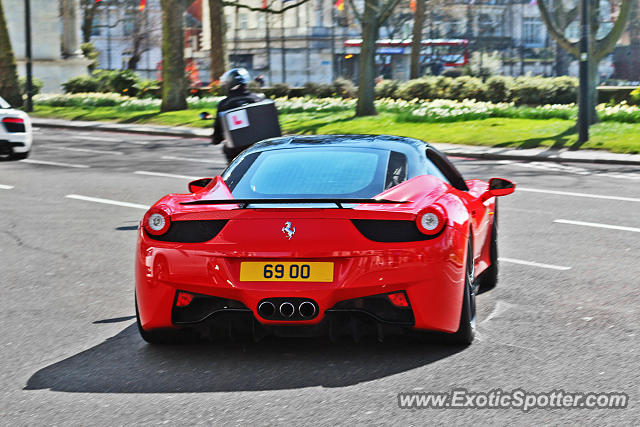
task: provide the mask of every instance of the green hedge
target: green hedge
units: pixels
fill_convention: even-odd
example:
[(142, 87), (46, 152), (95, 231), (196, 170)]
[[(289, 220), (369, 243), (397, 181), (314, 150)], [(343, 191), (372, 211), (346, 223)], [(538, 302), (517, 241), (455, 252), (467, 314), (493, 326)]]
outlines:
[(630, 103), (632, 103), (634, 105), (640, 105), (640, 87), (638, 87), (630, 93)]
[(636, 88), (631, 86), (622, 86), (618, 87), (614, 86), (604, 86), (598, 88), (598, 103), (620, 103), (625, 101), (631, 104), (640, 105), (640, 88)]
[(410, 100), (415, 99), (448, 99), (455, 100), (474, 99), (479, 101), (504, 102), (513, 102), (518, 105), (570, 104), (576, 102), (578, 82), (576, 78), (568, 77), (547, 78), (535, 77), (523, 77), (515, 78), (504, 76), (494, 76), (484, 81), (476, 77), (464, 76), (453, 78), (444, 76), (434, 77), (429, 76), (400, 83), (396, 81), (382, 80), (376, 87), (376, 94), (378, 98), (389, 98)]
[[(44, 85), (44, 83), (41, 79), (33, 77), (32, 80), (32, 95), (36, 95), (39, 94)], [(19, 80), (20, 92), (23, 96), (23, 97), (27, 95), (26, 84), (26, 77), (20, 77)]]
[(63, 89), (65, 93), (91, 93), (95, 92), (110, 93), (116, 93), (135, 97), (138, 93), (138, 86), (142, 80), (133, 72), (129, 70), (96, 70), (90, 75), (73, 78), (62, 84)]
[[(577, 102), (578, 79), (566, 76), (553, 78), (493, 76), (484, 81), (478, 78), (469, 76), (452, 77), (444, 76), (426, 76), (418, 79), (401, 82), (394, 80), (381, 80), (376, 84), (375, 91), (377, 99), (385, 98), (411, 100), (415, 99), (426, 100), (440, 99), (489, 101), (494, 103), (511, 102), (519, 106), (531, 106), (555, 104), (569, 104)], [(65, 93), (109, 92), (138, 97), (161, 97), (161, 82), (150, 80), (141, 80), (131, 71), (116, 71), (96, 70), (92, 75), (74, 78), (63, 84)], [(263, 93), (270, 98), (288, 97), (293, 98), (308, 96), (322, 98), (336, 97), (346, 99), (357, 97), (357, 89), (350, 80), (340, 78), (330, 84), (307, 83), (302, 87), (291, 87), (285, 83), (277, 83), (270, 87), (261, 88), (252, 82), (250, 90)], [(599, 103), (626, 101), (631, 104), (640, 105), (640, 90), (627, 87), (604, 87), (599, 89)], [(201, 97), (225, 95), (226, 91), (220, 86), (189, 88), (189, 95)]]

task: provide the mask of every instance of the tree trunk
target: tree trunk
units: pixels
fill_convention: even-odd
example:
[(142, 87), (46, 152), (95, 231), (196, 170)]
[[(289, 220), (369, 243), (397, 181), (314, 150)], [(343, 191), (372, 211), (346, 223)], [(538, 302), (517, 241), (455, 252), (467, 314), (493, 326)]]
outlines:
[(100, 3), (93, 0), (82, 0), (82, 4), (81, 8), (83, 12), (82, 22), (81, 26), (83, 43), (89, 43), (91, 40), (91, 35), (93, 27), (94, 18)]
[(555, 51), (555, 76), (563, 76), (568, 75), (569, 71), (569, 66), (572, 58), (570, 54), (556, 43)]
[(210, 65), (210, 69), (211, 81), (219, 80), (222, 75), (227, 71), (229, 65), (225, 38), (226, 28), (222, 0), (210, 0), (209, 7), (210, 12), (211, 36)]
[(139, 62), (141, 58), (141, 54), (133, 54), (128, 61), (127, 65), (127, 69), (132, 70), (136, 70)]
[(3, 8), (0, 0), (0, 96), (6, 100), (10, 104), (15, 107), (21, 107), (23, 103), (19, 87), (16, 63), (10, 41)]
[(630, 64), (630, 72), (628, 78), (635, 81), (640, 80), (640, 1), (636, 1), (633, 5), (630, 15), (628, 28), (630, 40), (630, 55), (631, 59)]
[(379, 0), (365, 0), (365, 7), (361, 22), (362, 30), (362, 41), (359, 64), (358, 95), (358, 99), (356, 107), (356, 116), (371, 116), (377, 114), (374, 103), (375, 97), (375, 88), (376, 66), (375, 62), (376, 44), (378, 36), (379, 26), (376, 13), (379, 7)]
[(161, 111), (174, 111), (187, 109), (186, 94), (186, 83), (184, 57), (184, 48), (183, 15), (186, 8), (185, 0), (161, 0), (162, 10), (162, 29), (163, 33), (162, 38), (162, 78), (163, 82), (162, 87), (162, 98)]
[(598, 99), (597, 88), (599, 84), (600, 80), (598, 69), (599, 62), (592, 60), (589, 65), (589, 74), (590, 80), (589, 84), (590, 102), (590, 124), (594, 124), (599, 122), (596, 110), (596, 106), (598, 103)]
[(425, 11), (425, 0), (416, 0), (416, 10), (414, 16), (413, 33), (412, 37), (411, 50), (410, 79), (415, 79), (420, 77), (420, 54), (422, 46), (421, 42), (424, 23)]

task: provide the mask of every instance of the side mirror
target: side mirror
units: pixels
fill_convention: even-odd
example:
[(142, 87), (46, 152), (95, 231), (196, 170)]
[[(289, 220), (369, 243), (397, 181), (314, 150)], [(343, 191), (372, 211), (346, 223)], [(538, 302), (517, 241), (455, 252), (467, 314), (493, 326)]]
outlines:
[(213, 119), (213, 116), (208, 112), (201, 112), (200, 115), (199, 114), (201, 120), (209, 120)]
[(508, 180), (500, 178), (491, 178), (489, 181), (489, 186), (487, 191), (481, 195), (481, 200), (484, 201), (492, 197), (504, 196), (513, 193), (515, 189), (515, 184)]
[(212, 178), (202, 178), (190, 182), (188, 185), (188, 189), (190, 193), (196, 193), (201, 191), (214, 179)]

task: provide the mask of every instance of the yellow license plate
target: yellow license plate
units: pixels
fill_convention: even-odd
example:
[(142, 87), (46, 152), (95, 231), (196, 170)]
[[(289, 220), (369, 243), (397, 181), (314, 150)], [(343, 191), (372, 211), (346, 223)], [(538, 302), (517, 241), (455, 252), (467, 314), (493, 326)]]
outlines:
[(274, 262), (242, 262), (240, 272), (240, 281), (284, 281), (307, 282), (333, 282), (334, 262)]

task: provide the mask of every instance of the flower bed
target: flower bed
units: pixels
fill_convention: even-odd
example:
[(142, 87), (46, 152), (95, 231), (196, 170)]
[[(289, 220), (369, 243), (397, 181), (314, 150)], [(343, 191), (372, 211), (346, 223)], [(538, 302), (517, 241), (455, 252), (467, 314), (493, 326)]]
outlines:
[[(517, 106), (512, 103), (496, 103), (467, 100), (460, 101), (439, 99), (433, 100), (408, 100), (384, 98), (375, 101), (376, 108), (381, 112), (394, 113), (398, 122), (449, 122), (484, 119), (493, 117), (535, 119), (555, 119), (574, 120), (577, 115), (577, 106), (573, 104), (546, 105), (534, 107)], [(61, 95), (41, 94), (34, 98), (35, 104), (57, 107), (114, 107), (121, 111), (157, 111), (160, 107), (161, 99), (142, 99), (109, 93), (79, 93)], [(349, 111), (354, 109), (357, 101), (353, 99), (300, 97), (298, 98), (275, 98), (276, 106), (281, 113), (288, 114), (308, 112), (315, 113)], [(617, 105), (599, 104), (596, 109), (600, 120), (631, 123), (640, 123), (640, 106), (633, 106), (623, 102)], [(187, 97), (189, 108), (196, 109), (209, 109), (213, 113), (222, 97)]]

